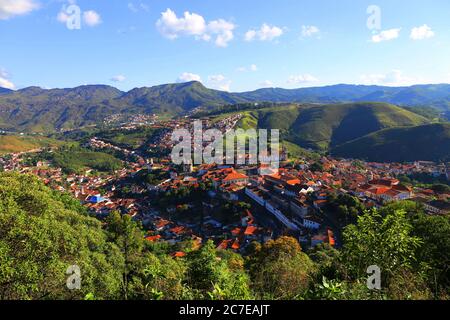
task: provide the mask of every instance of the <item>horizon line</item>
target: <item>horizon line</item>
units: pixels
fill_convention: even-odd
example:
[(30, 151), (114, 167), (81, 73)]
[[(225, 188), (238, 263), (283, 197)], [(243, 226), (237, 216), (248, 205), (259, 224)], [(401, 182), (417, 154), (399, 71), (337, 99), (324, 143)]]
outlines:
[(114, 88), (122, 92), (126, 93), (136, 89), (149, 88), (160, 87), (158, 86), (176, 85), (191, 84), (198, 83), (210, 90), (218, 91), (233, 94), (253, 92), (260, 90), (269, 89), (294, 90), (309, 89), (343, 86), (375, 87), (390, 88), (407, 88), (419, 86), (444, 85), (450, 85), (450, 83), (443, 82), (441, 83), (421, 83), (406, 85), (399, 85), (397, 86), (393, 85), (371, 84), (361, 84), (341, 83), (331, 84), (316, 86), (311, 86), (291, 88), (279, 87), (260, 87), (256, 89), (252, 90), (242, 91), (228, 91), (216, 89), (208, 87), (201, 81), (193, 80), (194, 81), (179, 82), (163, 83), (154, 85), (135, 87), (129, 90), (122, 90), (113, 85), (101, 83), (93, 84), (83, 84), (70, 87), (51, 87), (53, 88), (38, 86), (40, 85), (32, 85), (24, 87), (11, 89), (12, 88), (0, 87), (0, 89), (8, 90), (13, 92), (17, 92), (23, 90), (33, 88), (38, 88), (42, 90), (62, 90), (79, 88), (86, 87), (102, 86)]

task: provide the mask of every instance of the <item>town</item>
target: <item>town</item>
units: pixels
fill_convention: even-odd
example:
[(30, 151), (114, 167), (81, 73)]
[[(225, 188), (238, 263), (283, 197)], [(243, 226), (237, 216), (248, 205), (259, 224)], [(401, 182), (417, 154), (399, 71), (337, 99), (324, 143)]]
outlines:
[[(0, 159), (0, 166), (3, 170), (34, 174), (54, 189), (72, 194), (97, 218), (104, 219), (113, 211), (129, 215), (141, 223), (146, 231), (146, 239), (152, 242), (165, 241), (171, 244), (192, 240), (199, 246), (206, 240), (213, 239), (218, 249), (229, 249), (244, 254), (248, 245), (255, 241), (263, 243), (283, 235), (295, 236), (303, 247), (309, 248), (321, 243), (327, 243), (338, 248), (341, 244), (341, 231), (350, 221), (336, 207), (340, 202), (355, 198), (365, 209), (376, 208), (391, 201), (410, 200), (422, 204), (428, 214), (446, 215), (450, 213), (450, 192), (446, 190), (436, 190), (404, 183), (404, 177), (423, 175), (450, 181), (450, 169), (449, 165), (423, 161), (408, 163), (378, 163), (347, 159), (336, 159), (324, 155), (312, 158), (289, 159), (288, 151), (283, 147), (280, 157), (281, 161), (279, 170), (268, 170), (267, 165), (227, 165), (205, 164), (195, 166), (191, 164), (175, 165), (170, 160), (169, 153), (174, 144), (170, 133), (177, 128), (192, 128), (186, 118), (161, 122), (152, 117), (152, 127), (165, 128), (146, 144), (149, 149), (159, 148), (159, 158), (148, 157), (141, 151), (127, 149), (96, 137), (91, 138), (85, 147), (91, 150), (117, 152), (123, 155), (123, 168), (107, 173), (87, 168), (83, 172), (67, 174), (48, 160), (39, 160), (34, 163), (26, 160), (31, 156), (38, 159), (42, 150), (4, 155)], [(207, 122), (207, 127), (214, 127), (225, 133), (234, 128), (240, 116), (235, 115), (217, 122)], [(132, 117), (132, 123), (123, 123), (121, 130), (129, 130), (147, 124), (148, 118), (142, 119), (146, 124), (136, 123), (137, 117)], [(183, 256), (185, 252), (177, 251), (172, 255)]]

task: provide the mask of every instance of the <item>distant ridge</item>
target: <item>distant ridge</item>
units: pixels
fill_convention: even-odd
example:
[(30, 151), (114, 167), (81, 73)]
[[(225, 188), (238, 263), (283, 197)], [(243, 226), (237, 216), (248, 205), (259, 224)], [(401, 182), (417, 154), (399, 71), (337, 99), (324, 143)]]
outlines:
[(436, 85), (420, 85), (408, 87), (393, 87), (350, 85), (343, 84), (331, 86), (295, 89), (267, 88), (249, 92), (233, 93), (209, 89), (199, 82), (194, 82), (168, 84), (151, 87), (136, 88), (127, 92), (122, 91), (108, 85), (91, 85), (61, 89), (44, 89), (37, 87), (30, 87), (13, 91), (5, 89), (0, 89), (0, 129), (10, 129), (45, 132), (57, 129), (69, 129), (101, 122), (108, 115), (119, 113), (142, 113), (172, 116), (182, 115), (197, 109), (203, 109), (208, 110), (222, 105), (252, 102), (281, 102), (316, 103), (383, 102), (407, 106), (432, 106), (446, 112), (450, 112), (450, 85), (446, 84)]
[(0, 95), (2, 94), (11, 93), (13, 90), (1, 87), (0, 88)]

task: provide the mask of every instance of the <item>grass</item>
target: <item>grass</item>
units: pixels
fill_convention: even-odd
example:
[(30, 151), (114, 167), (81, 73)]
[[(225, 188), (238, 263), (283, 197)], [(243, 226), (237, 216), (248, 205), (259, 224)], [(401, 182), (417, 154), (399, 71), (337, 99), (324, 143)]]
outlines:
[(10, 153), (26, 152), (31, 150), (49, 147), (54, 147), (59, 146), (63, 144), (63, 142), (49, 138), (37, 136), (28, 136), (6, 135), (0, 135), (0, 155)]
[(436, 161), (450, 161), (450, 123), (444, 124), (439, 123), (420, 126), (385, 129), (344, 144), (333, 149), (331, 153), (336, 156), (366, 159), (371, 161), (390, 162), (401, 162), (421, 160)]
[(315, 159), (320, 158), (320, 155), (316, 153), (308, 151), (302, 148), (296, 144), (288, 141), (283, 141), (282, 144), (287, 150), (289, 155), (289, 160), (302, 158)]
[(319, 105), (286, 105), (235, 112), (220, 116), (221, 118), (238, 113), (242, 114), (242, 119), (237, 123), (237, 127), (246, 130), (250, 128), (279, 129), (283, 140), (287, 140), (304, 148), (309, 148), (319, 151), (326, 151), (333, 147), (383, 129), (395, 127), (414, 126), (430, 123), (429, 119), (396, 106), (384, 103), (351, 103), (347, 104)]

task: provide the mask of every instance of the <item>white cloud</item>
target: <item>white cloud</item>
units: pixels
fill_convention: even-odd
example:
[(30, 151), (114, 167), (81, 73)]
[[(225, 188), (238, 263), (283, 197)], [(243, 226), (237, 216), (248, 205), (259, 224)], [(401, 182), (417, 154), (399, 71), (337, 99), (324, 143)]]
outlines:
[(22, 15), (26, 14), (38, 8), (40, 6), (33, 0), (0, 0), (0, 20), (5, 20), (15, 16)]
[(231, 81), (229, 80), (224, 76), (220, 74), (216, 75), (213, 75), (208, 77), (208, 85), (212, 87), (211, 88), (223, 91), (230, 91), (231, 83)]
[(237, 68), (238, 73), (239, 72), (246, 72), (248, 71), (255, 72), (259, 70), (256, 64), (251, 64), (251, 65), (247, 67), (248, 66), (244, 66)]
[(379, 33), (372, 36), (372, 42), (377, 43), (384, 41), (387, 41), (395, 39), (399, 37), (399, 34), (401, 29), (399, 28), (393, 28), (395, 29), (391, 29), (382, 31)]
[(257, 31), (253, 30), (250, 30), (246, 32), (245, 36), (245, 40), (248, 41), (253, 41), (257, 35)]
[(60, 11), (57, 16), (57, 21), (62, 22), (60, 23), (65, 23), (67, 22), (69, 18), (68, 14), (63, 11)]
[(132, 3), (131, 2), (127, 4), (129, 5), (127, 5), (129, 10), (133, 12), (138, 12), (138, 10), (136, 6)]
[(228, 44), (234, 37), (233, 31), (235, 27), (233, 23), (221, 19), (213, 21), (209, 23), (207, 28), (208, 32), (214, 35), (218, 35), (216, 37), (215, 44), (220, 47), (226, 47)]
[(178, 18), (175, 12), (168, 8), (165, 12), (161, 13), (161, 18), (157, 21), (156, 25), (160, 33), (164, 36), (170, 39), (175, 39), (181, 36), (193, 36), (199, 40), (209, 41), (213, 38), (215, 38), (214, 43), (219, 47), (226, 47), (230, 41), (234, 38), (233, 30), (235, 29), (235, 25), (232, 23), (223, 19), (220, 19), (207, 22), (204, 17), (198, 14), (185, 11), (183, 17)]
[(122, 82), (126, 80), (126, 77), (123, 75), (115, 75), (117, 76), (113, 76), (110, 80), (114, 82)]
[(0, 70), (0, 87), (10, 89), (15, 89), (15, 85), (9, 79), (9, 74), (5, 71), (1, 69)]
[(295, 84), (295, 85), (311, 83), (316, 82), (320, 81), (319, 80), (313, 76), (309, 74), (301, 74), (299, 75), (294, 75), (290, 76), (287, 82), (290, 84)]
[(226, 79), (223, 75), (219, 74), (220, 75), (213, 75), (208, 77), (209, 82), (210, 81), (217, 82), (221, 82), (225, 80)]
[(264, 88), (273, 87), (273, 85), (274, 85), (272, 81), (268, 80), (264, 80), (266, 81), (263, 81), (260, 83), (259, 84), (260, 87)]
[(15, 89), (15, 85), (9, 80), (2, 77), (0, 77), (0, 87), (2, 88), (11, 89)]
[(264, 23), (259, 30), (250, 30), (246, 32), (245, 36), (245, 40), (248, 41), (258, 40), (263, 41), (271, 41), (280, 36), (283, 35), (283, 31), (284, 30), (279, 27), (275, 26), (271, 26), (265, 23)]
[(177, 82), (181, 83), (186, 82), (197, 81), (201, 82), (201, 78), (199, 75), (187, 72), (184, 72), (178, 77)]
[(419, 27), (415, 27), (411, 30), (410, 37), (411, 39), (416, 40), (421, 40), (434, 37), (435, 33), (432, 30), (428, 25), (425, 24)]
[(136, 13), (137, 12), (141, 10), (148, 12), (150, 10), (149, 6), (144, 3), (141, 2), (137, 4), (130, 2), (129, 1), (128, 5), (127, 5), (129, 10)]
[(302, 37), (311, 37), (315, 35), (319, 35), (320, 31), (320, 30), (318, 27), (314, 26), (309, 26), (303, 25), (302, 28)]
[(361, 78), (362, 83), (368, 85), (374, 85), (395, 86), (407, 86), (419, 83), (425, 81), (419, 78), (406, 76), (401, 70), (393, 70), (389, 72), (384, 74), (374, 74), (362, 75)]
[(85, 24), (91, 27), (95, 26), (101, 23), (102, 21), (100, 15), (96, 12), (92, 10), (87, 11), (83, 12), (83, 19)]

